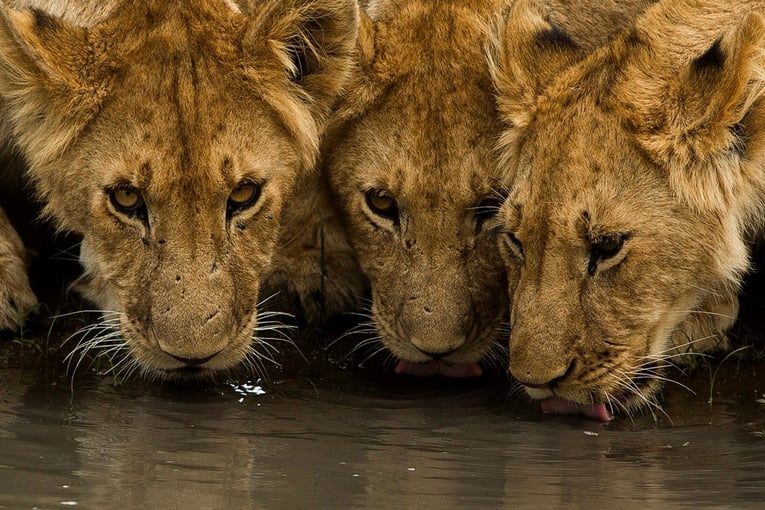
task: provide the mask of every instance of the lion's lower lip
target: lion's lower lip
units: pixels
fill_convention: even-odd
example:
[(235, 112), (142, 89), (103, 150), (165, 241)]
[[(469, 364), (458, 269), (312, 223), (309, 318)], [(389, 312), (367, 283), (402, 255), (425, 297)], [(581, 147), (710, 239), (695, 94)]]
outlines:
[(439, 375), (456, 378), (479, 377), (482, 373), (482, 369), (477, 363), (459, 364), (448, 364), (440, 360), (434, 360), (424, 363), (418, 363), (402, 360), (397, 363), (395, 369), (395, 373), (424, 377)]
[(614, 418), (603, 403), (580, 404), (558, 397), (551, 397), (541, 401), (542, 412), (546, 414), (574, 414), (583, 415), (595, 419), (606, 422), (610, 421)]

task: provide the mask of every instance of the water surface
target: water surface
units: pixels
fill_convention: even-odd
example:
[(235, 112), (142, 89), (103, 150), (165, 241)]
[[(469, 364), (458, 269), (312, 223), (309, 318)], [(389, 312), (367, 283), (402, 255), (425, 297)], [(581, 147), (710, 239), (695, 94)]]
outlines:
[(364, 373), (279, 375), (269, 385), (259, 382), (190, 389), (130, 384), (116, 387), (98, 376), (72, 380), (55, 369), (0, 369), (0, 507), (5, 508), (322, 508), (485, 508), (700, 507), (757, 508), (765, 498), (765, 406), (758, 375), (764, 364), (728, 362), (712, 381), (706, 368), (683, 380), (695, 391), (668, 387), (664, 400), (665, 415), (649, 413), (604, 424), (577, 417), (546, 417), (523, 398), (508, 398), (509, 385), (500, 380), (460, 382), (393, 378), (378, 380)]

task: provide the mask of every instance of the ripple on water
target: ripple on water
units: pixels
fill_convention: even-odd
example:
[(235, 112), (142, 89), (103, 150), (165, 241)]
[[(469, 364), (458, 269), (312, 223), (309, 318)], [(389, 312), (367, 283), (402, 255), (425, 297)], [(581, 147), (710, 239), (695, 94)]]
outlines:
[(527, 505), (542, 508), (567, 508), (588, 503), (649, 506), (752, 505), (765, 493), (765, 407), (757, 403), (763, 392), (720, 377), (712, 407), (708, 403), (709, 380), (689, 381), (696, 394), (668, 388), (665, 397), (667, 416), (647, 414), (603, 424), (575, 417), (542, 417), (537, 406), (524, 401), (506, 401), (507, 387), (475, 384), (445, 388), (427, 384), (408, 392), (403, 386), (345, 384), (287, 380), (266, 385), (255, 382), (195, 391), (135, 386), (117, 388), (93, 382), (76, 385), (73, 393), (67, 385), (14, 378), (6, 371), (0, 395), (0, 505), (17, 508), (66, 506), (66, 502), (89, 508), (120, 506), (214, 508), (251, 507), (275, 508), (298, 507), (324, 508), (401, 507), (438, 508), (492, 507)]

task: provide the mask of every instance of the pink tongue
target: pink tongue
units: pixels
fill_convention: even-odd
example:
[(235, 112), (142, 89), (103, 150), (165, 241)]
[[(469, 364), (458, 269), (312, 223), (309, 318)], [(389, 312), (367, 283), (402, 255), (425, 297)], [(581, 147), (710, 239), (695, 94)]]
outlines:
[(435, 360), (425, 363), (417, 363), (401, 360), (396, 364), (395, 371), (396, 374), (404, 374), (422, 377), (427, 377), (440, 374), (447, 377), (456, 378), (476, 377), (482, 375), (482, 370), (477, 363), (448, 365), (440, 360)]
[(543, 413), (548, 414), (579, 414), (605, 422), (613, 420), (613, 415), (608, 411), (603, 403), (579, 404), (557, 397), (551, 397), (541, 401), (541, 408)]

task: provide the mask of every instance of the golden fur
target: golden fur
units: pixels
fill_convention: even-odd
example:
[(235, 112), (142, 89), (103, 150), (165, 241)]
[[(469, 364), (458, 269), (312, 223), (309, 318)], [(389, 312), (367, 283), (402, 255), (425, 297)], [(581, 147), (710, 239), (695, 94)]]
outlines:
[(9, 329), (17, 329), (22, 325), (25, 315), (38, 304), (36, 298), (30, 287), (29, 281), (26, 272), (26, 254), (21, 240), (13, 228), (4, 212), (0, 208), (0, 330)]
[[(258, 288), (272, 258), (280, 229), (282, 211), (298, 177), (313, 168), (327, 117), (345, 79), (357, 32), (358, 7), (353, 0), (273, 0), (234, 3), (222, 0), (120, 2), (97, 20), (71, 21), (89, 10), (66, 10), (64, 19), (33, 9), (15, 9), (4, 3), (0, 27), (0, 92), (12, 130), (13, 143), (28, 161), (30, 175), (49, 215), (61, 228), (82, 234), (81, 259), (86, 271), (79, 286), (104, 312), (105, 334), (81, 347), (85, 351), (98, 343), (135, 359), (120, 366), (127, 371), (142, 369), (159, 376), (207, 374), (256, 358), (259, 297)], [(235, 202), (242, 195), (250, 201)]]
[[(421, 364), (441, 357), (446, 365), (472, 364), (490, 355), (499, 338), (508, 303), (503, 296), (504, 275), (494, 242), (486, 228), (502, 197), (496, 191), (502, 184), (494, 160), (495, 140), (501, 130), (492, 100), (493, 90), (483, 52), (488, 24), (506, 2), (498, 0), (422, 1), (383, 0), (370, 2), (362, 19), (357, 56), (357, 66), (326, 145), (323, 168), (360, 264), (372, 287), (371, 320), (383, 346), (399, 360)], [(576, 33), (585, 32), (591, 43), (601, 42), (614, 29), (594, 26), (591, 18), (580, 3), (554, 2), (554, 17)], [(648, 2), (608, 2), (593, 2), (591, 7), (618, 24), (637, 15)], [(395, 210), (385, 218), (370, 208), (369, 194), (382, 193), (395, 200)], [(495, 361), (505, 358), (493, 350)], [(475, 375), (477, 370), (468, 370), (462, 375)]]
[(736, 318), (739, 281), (749, 266), (747, 240), (763, 224), (765, 124), (763, 39), (765, 32), (761, 15), (743, 13), (759, 3), (667, 0), (653, 7), (611, 43), (587, 56), (573, 35), (568, 37), (549, 23), (545, 7), (532, 0), (518, 0), (498, 27), (490, 59), (505, 127), (502, 139), (502, 168), (512, 188), (501, 210), (500, 248), (508, 270), (511, 305), (510, 370), (534, 398), (559, 397), (578, 404), (601, 403), (628, 410), (634, 406), (657, 405), (654, 399), (664, 368), (674, 363), (680, 353), (726, 347), (725, 332)]
[[(372, 297), (371, 317), (383, 344), (397, 359), (423, 363), (441, 357), (448, 364), (474, 363), (486, 355), (498, 338), (507, 303), (499, 298), (503, 274), (493, 241), (484, 231), (484, 220), (497, 201), (492, 164), (492, 138), (499, 128), (491, 101), (491, 83), (482, 54), (482, 33), (496, 2), (488, 1), (370, 1), (368, 16), (362, 19), (357, 68), (325, 150), (323, 167), (362, 270), (370, 280)], [(369, 209), (366, 194), (382, 189), (394, 197), (398, 211), (395, 218), (381, 217)]]
[(345, 233), (328, 190), (326, 181), (319, 172), (312, 172), (299, 176), (282, 217), (282, 228), (271, 266), (261, 289), (267, 309), (296, 315), (300, 325), (310, 328), (321, 327), (340, 315), (358, 310), (368, 293), (366, 281), (358, 265), (358, 261)]

